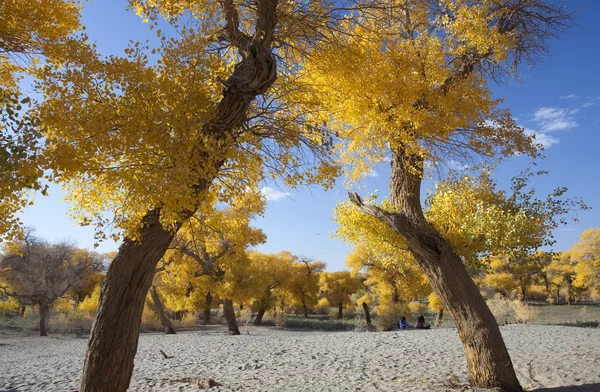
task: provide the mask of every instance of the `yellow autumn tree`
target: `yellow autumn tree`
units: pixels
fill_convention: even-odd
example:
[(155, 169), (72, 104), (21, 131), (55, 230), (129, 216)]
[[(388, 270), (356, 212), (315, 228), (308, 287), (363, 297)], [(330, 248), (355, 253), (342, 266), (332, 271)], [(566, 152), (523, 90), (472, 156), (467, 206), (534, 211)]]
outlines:
[[(219, 202), (229, 203), (239, 193), (250, 189), (258, 193), (258, 183), (265, 178), (279, 178), (290, 188), (310, 182), (330, 186), (339, 169), (328, 158), (333, 141), (325, 127), (306, 125), (304, 112), (282, 101), (295, 68), (281, 59), (298, 57), (317, 35), (321, 15), (327, 21), (326, 5), (305, 8), (302, 3), (261, 0), (255, 2), (163, 1), (129, 0), (130, 7), (157, 33), (158, 45), (132, 42), (123, 56), (101, 54), (83, 31), (73, 34), (68, 42), (51, 41), (48, 48), (57, 55), (37, 67), (35, 87), (45, 101), (31, 113), (44, 124), (44, 165), (49, 181), (64, 184), (77, 223), (95, 225), (98, 241), (110, 236), (123, 242), (107, 273), (86, 359), (81, 388), (82, 392), (97, 389), (124, 391), (129, 384), (137, 340), (130, 337), (137, 335), (146, 295), (158, 262), (164, 255), (179, 228), (205, 204), (212, 204), (209, 194), (217, 195)], [(135, 291), (125, 287), (133, 284), (140, 286)], [(104, 361), (109, 352), (114, 361)], [(276, 83), (279, 70), (284, 77)]]
[(230, 333), (239, 335), (232, 302), (243, 303), (258, 295), (256, 291), (262, 292), (256, 285), (252, 285), (252, 277), (249, 272), (250, 260), (247, 254), (247, 249), (266, 240), (263, 231), (249, 226), (252, 215), (261, 211), (263, 204), (250, 193), (238, 199), (228, 208), (219, 207), (215, 204), (211, 207), (204, 206), (178, 233), (164, 259), (164, 268), (156, 285), (160, 289), (163, 285), (167, 286), (166, 292), (167, 306), (173, 309), (170, 304), (174, 300), (179, 303), (178, 307), (184, 308), (191, 305), (196, 311), (198, 304), (204, 301), (205, 323), (209, 322), (210, 311), (213, 295), (222, 299)]
[(600, 228), (589, 228), (582, 233), (579, 241), (568, 251), (576, 263), (574, 268), (576, 273), (573, 284), (575, 288), (582, 289), (591, 289), (596, 290), (596, 294), (600, 294)]
[(576, 298), (581, 295), (581, 291), (587, 289), (587, 285), (575, 287), (574, 284), (577, 274), (576, 270), (577, 262), (570, 251), (560, 252), (552, 258), (552, 261), (545, 269), (550, 284), (554, 290), (554, 299), (555, 303), (560, 303), (560, 297), (561, 289), (566, 289), (566, 294), (565, 298), (567, 303), (570, 304), (574, 302)]
[(331, 305), (338, 308), (338, 318), (342, 320), (344, 307), (352, 304), (351, 296), (361, 288), (362, 284), (359, 276), (355, 272), (354, 274), (349, 271), (326, 272), (326, 271), (320, 274), (320, 290), (328, 299)]
[(276, 254), (266, 254), (254, 251), (248, 253), (250, 263), (247, 272), (249, 284), (254, 290), (256, 294), (251, 301), (252, 310), (257, 312), (253, 325), (261, 325), (263, 317), (266, 311), (276, 306), (279, 296), (279, 292), (292, 278), (294, 257), (288, 251), (283, 251)]
[(469, 156), (504, 157), (518, 153), (535, 157), (539, 146), (516, 125), (509, 112), (499, 107), (500, 100), (492, 97), (487, 81), (525, 59), (540, 53), (546, 38), (567, 22), (568, 17), (559, 5), (536, 0), (527, 2), (442, 0), (438, 1), (383, 2), (377, 11), (360, 12), (340, 22), (339, 29), (349, 34), (335, 34), (316, 49), (304, 64), (302, 85), (295, 99), (317, 108), (314, 117), (336, 131), (342, 140), (340, 154), (343, 161), (351, 166), (351, 178), (358, 178), (390, 154), (392, 167), (389, 208), (380, 207), (353, 192), (350, 199), (361, 211), (380, 220), (404, 239), (407, 247), (456, 321), (461, 339), (465, 345), (470, 382), (476, 387), (498, 387), (513, 391), (522, 390), (497, 325), (461, 259), (452, 246), (425, 217), (421, 203), (421, 184), (427, 168), (451, 159), (468, 160)]
[(279, 291), (282, 303), (297, 308), (301, 308), (304, 314), (304, 318), (308, 318), (308, 312), (318, 303), (320, 287), (319, 289), (320, 276), (325, 269), (325, 263), (318, 261), (313, 261), (307, 258), (294, 256), (291, 271), (291, 277)]
[(80, 2), (68, 0), (35, 0), (29, 1), (7, 0), (0, 3), (0, 214), (3, 218), (0, 222), (0, 240), (21, 238), (23, 233), (17, 213), (31, 203), (34, 190), (45, 190), (40, 180), (43, 173), (41, 129), (38, 118), (26, 112), (31, 103), (30, 99), (19, 86), (26, 75), (32, 75), (34, 66), (42, 60), (54, 58), (58, 55), (53, 49), (54, 44), (62, 44), (68, 41), (70, 33), (79, 28)]
[(493, 167), (480, 165), (466, 172), (454, 172), (436, 184), (436, 189), (427, 196), (425, 214), (428, 220), (451, 244), (454, 250), (466, 263), (473, 275), (485, 285), (508, 296), (512, 293), (525, 297), (528, 288), (535, 283), (546, 283), (544, 269), (552, 259), (538, 249), (554, 245), (553, 231), (559, 226), (567, 223), (569, 215), (589, 208), (581, 199), (565, 197), (567, 189), (561, 186), (541, 199), (531, 185), (537, 176), (545, 175), (546, 171), (533, 171), (530, 167), (513, 178), (509, 190), (501, 189), (491, 176)]

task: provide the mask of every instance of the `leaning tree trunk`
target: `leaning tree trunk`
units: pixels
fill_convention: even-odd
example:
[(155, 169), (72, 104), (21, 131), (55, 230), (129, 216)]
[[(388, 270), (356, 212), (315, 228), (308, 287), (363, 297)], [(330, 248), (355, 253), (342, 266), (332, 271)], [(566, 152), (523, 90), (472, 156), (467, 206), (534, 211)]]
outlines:
[(372, 325), (369, 308), (366, 302), (363, 302), (362, 304), (363, 310), (365, 314), (366, 321), (368, 326), (371, 327)]
[(123, 392), (127, 390), (133, 369), (133, 362), (137, 348), (140, 324), (146, 296), (152, 281), (157, 263), (162, 257), (173, 239), (174, 233), (164, 229), (159, 218), (160, 211), (156, 210), (148, 213), (144, 218), (140, 241), (136, 242), (127, 238), (120, 247), (117, 255), (110, 265), (101, 290), (99, 305), (89, 341), (80, 392), (101, 391)]
[(264, 296), (261, 300), (260, 303), (260, 307), (255, 319), (254, 324), (255, 325), (260, 325), (262, 324), (262, 320), (266, 311), (267, 305), (267, 304), (271, 302), (271, 295), (272, 297), (271, 291), (272, 287), (268, 287), (265, 291)]
[(49, 308), (48, 304), (40, 304), (39, 307), (40, 323), (39, 321), (40, 336), (47, 336), (47, 332), (49, 313)]
[(205, 299), (204, 316), (204, 324), (209, 326), (210, 322), (212, 304), (212, 299), (213, 299), (211, 291), (209, 290), (206, 295)]
[(341, 301), (338, 305), (338, 319), (343, 319), (343, 304)]
[[(132, 373), (145, 297), (151, 284), (157, 263), (164, 255), (176, 231), (165, 231), (160, 222), (160, 210), (149, 211), (141, 221), (140, 242), (126, 238), (110, 266), (102, 287), (99, 305), (89, 341), (81, 384), (80, 392), (125, 392), (129, 385)], [(237, 17), (234, 10), (225, 7), (226, 22), (222, 37), (242, 51), (242, 58), (224, 84), (223, 96), (217, 106), (213, 119), (202, 126), (203, 135), (214, 138), (216, 145), (222, 145), (223, 149), (234, 144), (240, 128), (246, 119), (249, 107), (256, 97), (264, 93), (274, 82), (277, 76), (276, 59), (272, 52), (272, 46), (277, 19), (276, 14), (277, 0), (257, 0), (256, 5), (256, 37), (250, 37), (240, 32), (237, 27)], [(208, 177), (199, 179), (194, 190), (198, 196), (197, 205), (202, 203), (205, 192), (219, 172), (225, 155), (214, 157), (208, 157), (200, 151), (197, 158), (203, 165)], [(196, 211), (186, 211), (181, 214), (183, 222)]]
[(155, 306), (155, 309), (159, 317), (161, 323), (164, 329), (166, 334), (176, 334), (175, 330), (172, 324), (166, 315), (162, 303), (158, 294), (155, 286), (152, 286), (150, 289), (151, 298)]
[(466, 355), (470, 383), (474, 386), (482, 388), (499, 388), (509, 391), (522, 391), (497, 323), (459, 256), (453, 250), (449, 242), (426, 221), (421, 206), (420, 193), (423, 164), (422, 159), (413, 155), (408, 155), (401, 151), (394, 151), (392, 161), (392, 175), (390, 181), (390, 194), (392, 203), (396, 206), (398, 212), (390, 213), (362, 200), (357, 194), (350, 194), (351, 199), (362, 211), (378, 218), (404, 238), (417, 263), (427, 277), (435, 292), (441, 299), (455, 320)]
[(224, 299), (224, 311), (228, 327), (228, 331), (229, 335), (241, 335), (237, 325), (233, 303), (231, 299)]
[(443, 320), (444, 312), (444, 308), (441, 308), (437, 314), (435, 324), (436, 326), (440, 326)]
[(261, 307), (258, 312), (255, 319), (254, 324), (255, 326), (259, 326), (262, 324), (262, 320), (264, 315), (266, 311), (265, 307)]

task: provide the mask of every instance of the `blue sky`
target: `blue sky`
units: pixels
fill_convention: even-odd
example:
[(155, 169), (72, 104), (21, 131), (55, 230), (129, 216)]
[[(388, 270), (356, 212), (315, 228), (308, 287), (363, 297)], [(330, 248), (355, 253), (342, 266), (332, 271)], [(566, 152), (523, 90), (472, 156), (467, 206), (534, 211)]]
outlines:
[[(547, 145), (546, 158), (537, 165), (542, 169), (551, 171), (549, 175), (535, 179), (533, 184), (542, 196), (558, 186), (568, 186), (570, 196), (580, 197), (594, 209), (579, 214), (579, 222), (562, 227), (555, 232), (556, 244), (554, 250), (566, 250), (575, 243), (583, 230), (600, 225), (600, 205), (597, 201), (600, 194), (600, 96), (599, 50), (600, 28), (596, 18), (600, 13), (600, 2), (593, 0), (570, 0), (567, 5), (577, 11), (576, 26), (550, 45), (551, 53), (533, 69), (521, 69), (520, 81), (512, 81), (505, 85), (494, 87), (495, 96), (504, 98), (506, 107), (510, 108), (520, 125), (537, 134), (540, 141)], [(285, 249), (297, 254), (325, 261), (331, 271), (345, 268), (344, 259), (351, 248), (330, 236), (337, 226), (331, 219), (336, 202), (347, 199), (341, 179), (332, 191), (324, 192), (319, 187), (288, 191), (265, 183), (265, 189), (270, 197), (265, 216), (256, 220), (255, 225), (263, 229), (268, 237), (267, 243), (259, 247), (260, 251), (275, 252)], [(84, 5), (83, 21), (91, 40), (96, 42), (102, 54), (122, 54), (129, 40), (152, 40), (154, 36), (134, 13), (125, 11), (125, 0), (91, 0)], [(39, 236), (50, 240), (73, 239), (80, 247), (93, 247), (93, 228), (76, 227), (67, 215), (68, 205), (60, 202), (61, 188), (53, 187), (48, 197), (37, 196), (35, 205), (23, 213), (22, 219), (26, 225), (35, 227)], [(531, 161), (523, 157), (516, 157), (502, 164), (493, 176), (504, 186)], [(380, 164), (372, 177), (365, 179), (364, 184), (369, 191), (380, 190), (383, 196), (387, 193), (390, 170), (387, 164)], [(99, 247), (100, 251), (116, 250), (118, 244), (106, 242)]]

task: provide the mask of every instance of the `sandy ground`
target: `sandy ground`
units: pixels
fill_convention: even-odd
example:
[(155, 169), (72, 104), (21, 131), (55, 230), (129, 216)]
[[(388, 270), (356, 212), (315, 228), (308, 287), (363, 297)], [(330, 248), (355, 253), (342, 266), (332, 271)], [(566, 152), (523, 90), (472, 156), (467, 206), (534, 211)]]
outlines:
[[(141, 335), (130, 391), (180, 391), (197, 390), (199, 386), (171, 381), (187, 377), (210, 377), (223, 385), (210, 391), (472, 391), (467, 385), (463, 350), (455, 329), (416, 330), (374, 333), (364, 332), (309, 332), (276, 330), (272, 328), (251, 328), (243, 336), (230, 337), (218, 329), (180, 333), (176, 335), (146, 334)], [(508, 326), (501, 329), (522, 384), (526, 389), (550, 392), (600, 391), (600, 328), (583, 328), (552, 326)], [(70, 336), (26, 337), (0, 333), (0, 391), (77, 391), (86, 347), (86, 339)], [(160, 353), (160, 348), (174, 358), (164, 359)]]

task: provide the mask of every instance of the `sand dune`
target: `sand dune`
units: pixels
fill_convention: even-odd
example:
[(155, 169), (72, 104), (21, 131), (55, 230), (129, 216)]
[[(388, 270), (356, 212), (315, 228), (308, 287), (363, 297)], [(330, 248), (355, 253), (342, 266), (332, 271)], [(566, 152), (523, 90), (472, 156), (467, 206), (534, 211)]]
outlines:
[[(455, 329), (444, 329), (385, 332), (381, 333), (284, 331), (271, 328), (249, 328), (249, 334), (230, 338), (219, 329), (180, 333), (176, 335), (142, 334), (130, 391), (177, 391), (198, 390), (198, 386), (172, 380), (199, 376), (212, 378), (223, 385), (210, 389), (214, 391), (468, 391), (463, 350)], [(600, 391), (600, 328), (582, 328), (551, 326), (508, 326), (501, 329), (523, 386), (531, 391), (539, 389), (549, 392)], [(0, 334), (0, 391), (72, 391), (77, 389), (86, 347), (86, 339), (71, 336), (23, 337)], [(174, 358), (163, 359), (161, 349)]]

